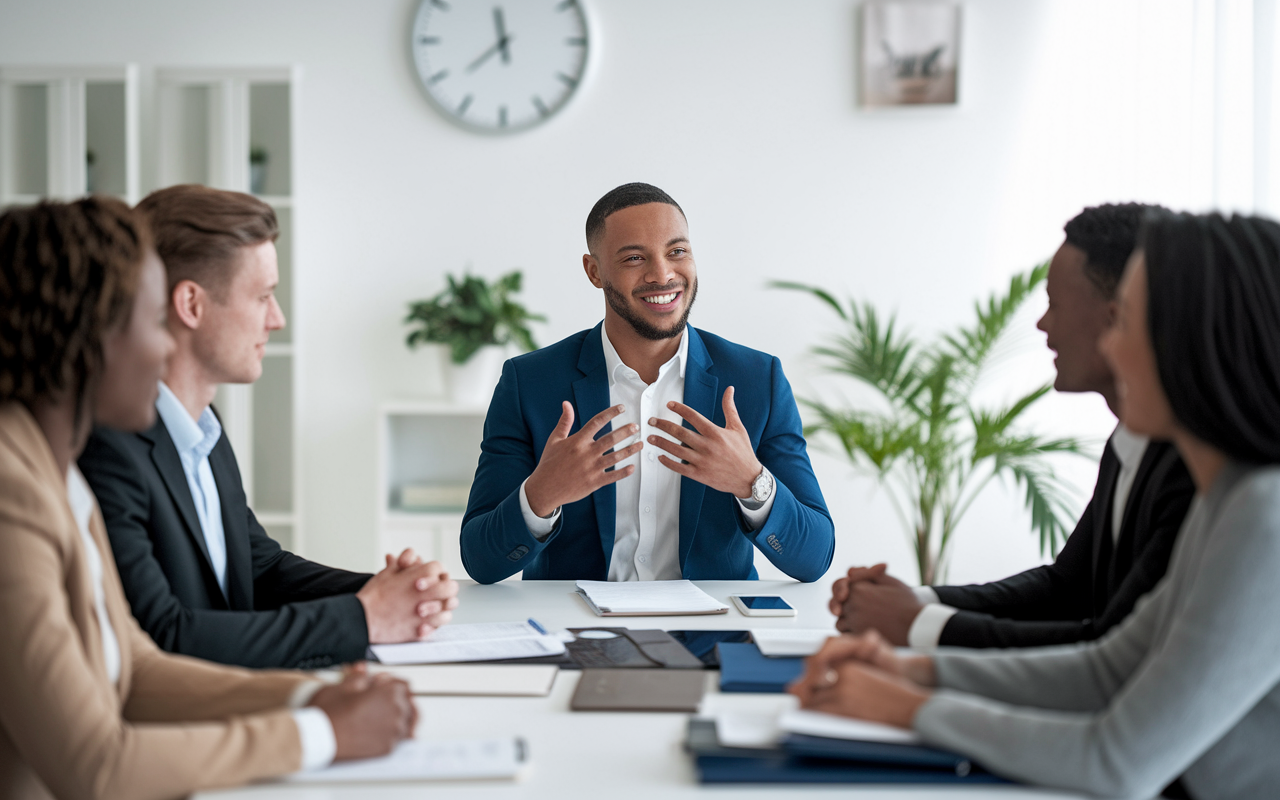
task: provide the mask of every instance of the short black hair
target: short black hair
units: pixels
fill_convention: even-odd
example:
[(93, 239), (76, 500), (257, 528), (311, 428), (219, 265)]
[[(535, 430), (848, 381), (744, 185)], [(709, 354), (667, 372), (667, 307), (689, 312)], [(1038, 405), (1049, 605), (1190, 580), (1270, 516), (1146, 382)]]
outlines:
[(1165, 210), (1160, 206), (1132, 203), (1106, 204), (1086, 208), (1064, 225), (1067, 242), (1086, 253), (1085, 274), (1105, 297), (1114, 298), (1127, 261), (1137, 245), (1138, 236), (1144, 215), (1150, 210)]
[(1160, 380), (1176, 419), (1191, 433), (1236, 460), (1256, 464), (1280, 464), (1280, 223), (1262, 217), (1181, 214), (1152, 212), (1145, 218), (1139, 241), (1147, 269), (1148, 325)]
[(606, 219), (615, 212), (634, 206), (652, 203), (665, 203), (675, 207), (684, 217), (684, 213), (679, 204), (664, 191), (647, 183), (633, 182), (616, 187), (600, 198), (590, 211), (586, 221), (586, 238), (589, 249), (594, 240), (604, 228)]

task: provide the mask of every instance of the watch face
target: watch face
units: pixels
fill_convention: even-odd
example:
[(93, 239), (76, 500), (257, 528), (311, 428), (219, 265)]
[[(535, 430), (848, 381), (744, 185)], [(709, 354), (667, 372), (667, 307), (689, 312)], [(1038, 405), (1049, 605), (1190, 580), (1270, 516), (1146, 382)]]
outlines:
[(429, 97), (447, 116), (470, 128), (501, 133), (529, 128), (549, 118), (567, 103), (583, 78), (589, 46), (586, 19), (578, 0), (422, 0), (412, 28), (412, 49), (420, 80)]

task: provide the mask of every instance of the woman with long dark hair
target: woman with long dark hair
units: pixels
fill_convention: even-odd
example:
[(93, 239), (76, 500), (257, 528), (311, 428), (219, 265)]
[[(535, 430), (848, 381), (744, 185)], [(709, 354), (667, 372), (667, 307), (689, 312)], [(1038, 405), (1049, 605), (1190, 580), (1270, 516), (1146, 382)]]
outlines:
[(1280, 223), (1256, 217), (1159, 213), (1149, 216), (1122, 285), (1119, 321), (1101, 345), (1120, 382), (1122, 422), (1137, 432), (1174, 441), (1195, 482), (1198, 494), (1181, 532), (1166, 576), (1125, 621), (1095, 643), (1012, 652), (942, 651), (933, 656), (899, 656), (875, 634), (833, 639), (808, 664), (804, 678), (793, 687), (805, 707), (917, 729), (925, 741), (970, 755), (995, 772), (1027, 782), (1114, 796), (1165, 796), (1204, 798), (1255, 798), (1275, 795), (1280, 782), (1276, 745), (1280, 740), (1280, 626), (1275, 613), (1280, 551)]
[(326, 688), (298, 672), (248, 672), (163, 653), (131, 618), (95, 501), (74, 463), (95, 423), (136, 431), (152, 425), (158, 384), (173, 343), (165, 327), (165, 275), (144, 221), (119, 200), (92, 197), (73, 203), (44, 203), (0, 215), (0, 798), (167, 798), (287, 773), (339, 759), (383, 754), (410, 733), (416, 717), (404, 683), (358, 674)]

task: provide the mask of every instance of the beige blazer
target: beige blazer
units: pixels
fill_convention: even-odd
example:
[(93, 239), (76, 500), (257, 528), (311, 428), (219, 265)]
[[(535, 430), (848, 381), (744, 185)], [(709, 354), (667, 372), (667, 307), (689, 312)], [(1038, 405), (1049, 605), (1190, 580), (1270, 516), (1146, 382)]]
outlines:
[(234, 785), (298, 770), (302, 758), (298, 731), (285, 704), (304, 676), (296, 672), (250, 672), (165, 653), (141, 630), (129, 612), (99, 511), (95, 508), (90, 528), (103, 559), (105, 604), (122, 652), (118, 686), (108, 680), (86, 553), (67, 498), (66, 484), (41, 429), (22, 404), (0, 404), (0, 800), (23, 798), (172, 798), (200, 790)]

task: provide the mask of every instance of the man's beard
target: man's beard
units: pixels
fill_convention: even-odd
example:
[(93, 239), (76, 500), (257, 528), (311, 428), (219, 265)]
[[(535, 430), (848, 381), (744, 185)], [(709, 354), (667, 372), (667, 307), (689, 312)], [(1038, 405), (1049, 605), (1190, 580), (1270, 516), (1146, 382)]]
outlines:
[[(606, 299), (610, 307), (631, 326), (636, 333), (645, 339), (657, 341), (673, 338), (680, 335), (684, 331), (697, 294), (697, 278), (695, 277), (690, 285), (682, 286), (660, 287), (687, 293), (687, 302), (683, 313), (675, 324), (670, 329), (663, 329), (655, 326), (637, 314), (629, 305), (626, 297), (606, 280), (603, 287)], [(644, 291), (656, 291), (647, 287)]]

